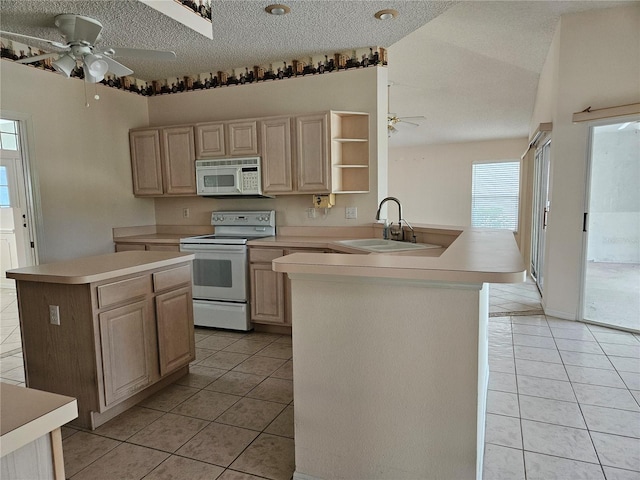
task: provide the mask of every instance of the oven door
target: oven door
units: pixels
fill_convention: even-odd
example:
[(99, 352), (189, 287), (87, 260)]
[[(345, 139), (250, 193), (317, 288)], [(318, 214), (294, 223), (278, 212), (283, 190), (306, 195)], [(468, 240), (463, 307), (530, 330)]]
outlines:
[(197, 169), (196, 175), (197, 179), (197, 194), (202, 195), (219, 195), (223, 194), (230, 195), (242, 195), (242, 170), (238, 167), (204, 167)]
[(193, 299), (222, 300), (242, 302), (246, 302), (248, 293), (247, 245), (224, 245), (212, 244), (208, 245), (196, 244), (181, 244), (181, 251), (196, 254), (193, 263)]

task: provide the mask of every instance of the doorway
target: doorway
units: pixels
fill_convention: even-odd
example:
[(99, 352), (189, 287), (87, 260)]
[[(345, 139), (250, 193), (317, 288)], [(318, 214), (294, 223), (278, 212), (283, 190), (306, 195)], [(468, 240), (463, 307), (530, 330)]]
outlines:
[(20, 122), (7, 119), (0, 119), (0, 266), (2, 270), (0, 282), (0, 288), (14, 288), (14, 281), (5, 277), (6, 270), (27, 266), (35, 264), (35, 243), (30, 225), (30, 215), (27, 198), (26, 179), (24, 165), (25, 165), (20, 127)]
[(592, 127), (584, 225), (585, 237), (582, 291), (582, 319), (588, 322), (640, 333), (640, 190), (638, 186), (640, 178), (640, 117)]
[(534, 172), (533, 201), (531, 247), (531, 275), (535, 282), (541, 295), (543, 294), (544, 280), (543, 272), (546, 238), (546, 231), (548, 215), (550, 207), (549, 189), (550, 171), (550, 149), (551, 141), (549, 140), (536, 150), (534, 161)]

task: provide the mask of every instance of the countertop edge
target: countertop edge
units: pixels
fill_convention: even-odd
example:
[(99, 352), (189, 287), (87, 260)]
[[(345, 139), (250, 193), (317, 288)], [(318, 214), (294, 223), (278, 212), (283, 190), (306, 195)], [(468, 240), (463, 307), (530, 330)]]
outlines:
[[(23, 403), (29, 404), (30, 400), (30, 396), (36, 395), (42, 398), (48, 395), (50, 400), (60, 400), (53, 402), (55, 406), (42, 412), (36, 411), (34, 414), (34, 418), (2, 434), (0, 444), (0, 456), (4, 456), (15, 451), (24, 446), (58, 428), (76, 418), (78, 414), (77, 404), (77, 400), (74, 398), (7, 384), (2, 384), (1, 388), (20, 389), (20, 391), (16, 390), (13, 393), (25, 398)], [(6, 412), (7, 406), (3, 406), (3, 414), (12, 412)]]
[(143, 254), (152, 253), (157, 254), (161, 252), (122, 252), (100, 256), (79, 258), (69, 261), (11, 270), (6, 272), (6, 277), (21, 281), (26, 281), (65, 284), (87, 284), (133, 274), (149, 270), (191, 261), (195, 258), (195, 254), (180, 252), (162, 252), (162, 255), (153, 255), (160, 258), (151, 259), (147, 262), (136, 262), (132, 265), (108, 269), (99, 268), (101, 271), (94, 273), (81, 273), (73, 274), (51, 271), (52, 266), (66, 264), (78, 264), (82, 261), (100, 257), (108, 257), (112, 255), (134, 254), (131, 258), (137, 258), (136, 254)]

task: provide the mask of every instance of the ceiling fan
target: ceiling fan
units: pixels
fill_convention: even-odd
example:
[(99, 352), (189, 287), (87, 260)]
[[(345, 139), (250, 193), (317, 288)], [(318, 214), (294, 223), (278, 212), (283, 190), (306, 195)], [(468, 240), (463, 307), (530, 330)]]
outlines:
[(388, 137), (398, 132), (397, 125), (410, 125), (414, 127), (418, 127), (420, 123), (416, 123), (417, 120), (427, 119), (425, 116), (398, 116), (394, 113), (391, 113), (389, 108), (390, 98), (391, 86), (396, 85), (395, 83), (388, 83), (388, 109), (387, 119)]
[(54, 69), (68, 78), (80, 62), (83, 69), (85, 81), (89, 83), (97, 83), (103, 80), (106, 73), (110, 72), (119, 77), (132, 74), (133, 70), (110, 58), (120, 56), (135, 57), (156, 60), (170, 60), (176, 58), (175, 52), (169, 51), (150, 50), (129, 48), (113, 48), (109, 47), (101, 48), (95, 46), (101, 39), (102, 24), (98, 21), (89, 17), (72, 14), (62, 14), (55, 17), (55, 24), (66, 43), (54, 41), (12, 32), (0, 31), (3, 34), (45, 42), (61, 51), (33, 56), (17, 60), (16, 63), (31, 63), (53, 57), (58, 57), (52, 64)]

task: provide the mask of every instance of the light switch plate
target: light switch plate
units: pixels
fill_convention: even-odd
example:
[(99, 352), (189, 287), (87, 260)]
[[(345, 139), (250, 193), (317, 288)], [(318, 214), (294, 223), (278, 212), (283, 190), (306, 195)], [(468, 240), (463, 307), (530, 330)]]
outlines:
[(346, 207), (345, 212), (345, 218), (348, 219), (356, 219), (357, 217), (357, 207)]
[(55, 305), (49, 305), (49, 307), (50, 323), (54, 325), (60, 325), (60, 321), (59, 306)]

